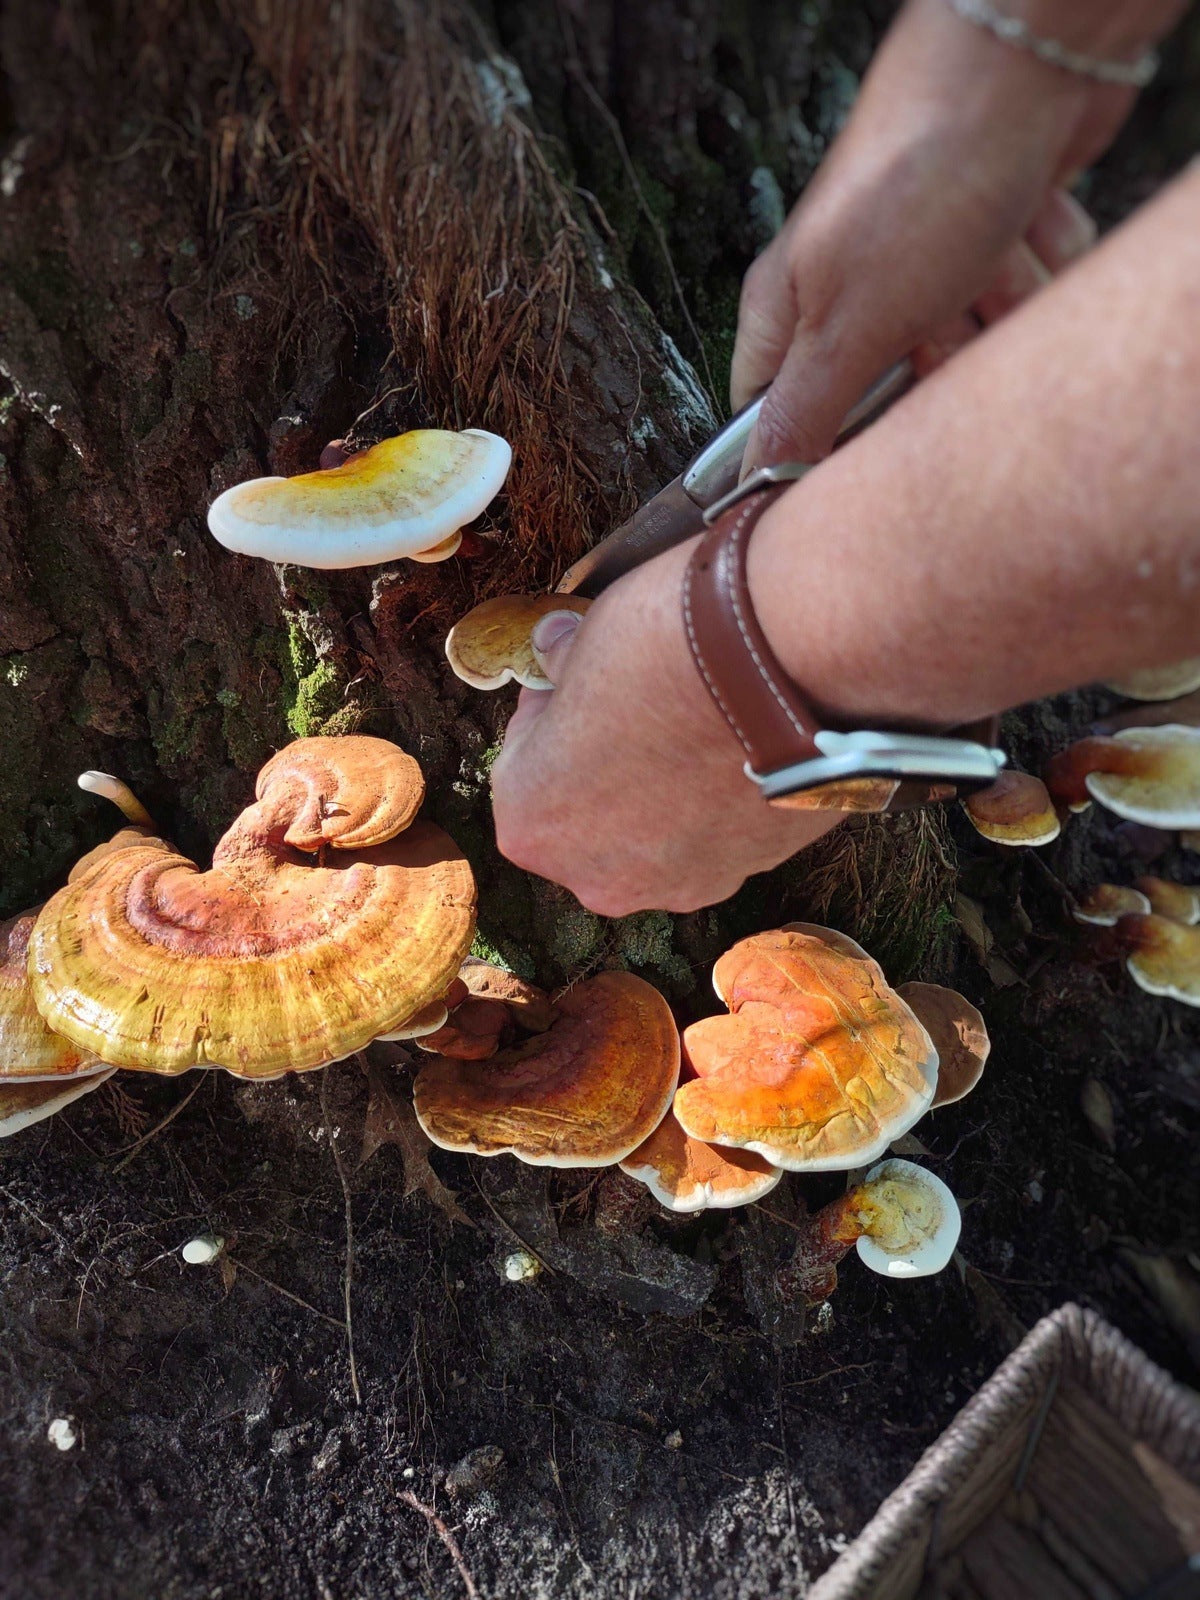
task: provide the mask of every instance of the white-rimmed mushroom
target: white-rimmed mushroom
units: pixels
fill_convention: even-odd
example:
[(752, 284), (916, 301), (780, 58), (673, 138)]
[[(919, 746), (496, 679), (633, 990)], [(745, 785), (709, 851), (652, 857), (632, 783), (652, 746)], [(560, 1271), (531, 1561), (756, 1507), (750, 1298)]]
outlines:
[(1089, 796), (1124, 819), (1164, 830), (1200, 828), (1200, 728), (1183, 724), (1166, 724), (1152, 727), (1123, 728), (1112, 737), (1091, 737), (1078, 741), (1052, 759), (1047, 770), (1047, 784), (1054, 799), (1074, 809), (1087, 803)]
[(552, 686), (542, 669), (532, 638), (534, 626), (544, 617), (563, 610), (583, 615), (591, 602), (579, 596), (551, 595), (503, 595), (484, 601), (473, 609), (450, 630), (445, 642), (446, 656), (457, 678), (482, 691), (495, 691), (514, 681), (528, 688), (547, 690)]
[(54, 1115), (79, 1098), (99, 1087), (113, 1075), (115, 1068), (98, 1067), (85, 1075), (76, 1076), (62, 1082), (36, 1081), (0, 1081), (0, 1138), (5, 1138)]
[(1091, 925), (1111, 927), (1124, 915), (1149, 913), (1152, 908), (1146, 893), (1132, 887), (1102, 883), (1094, 886), (1078, 899), (1072, 909), (1072, 916), (1077, 921)]
[(961, 1230), (961, 1212), (949, 1187), (931, 1172), (908, 1161), (892, 1158), (872, 1167), (858, 1192), (857, 1213), (863, 1229), (856, 1241), (857, 1254), (869, 1269), (884, 1276), (903, 1278), (927, 1276), (942, 1271), (955, 1251)]
[(1108, 682), (1104, 686), (1113, 692), (1134, 700), (1146, 702), (1165, 702), (1185, 695), (1200, 688), (1200, 655), (1161, 667), (1137, 669), (1122, 679)]
[(209, 509), (208, 525), (216, 540), (237, 553), (319, 569), (340, 569), (370, 565), (405, 557), (441, 560), (455, 553), (460, 529), (483, 511), (503, 485), (512, 458), (506, 440), (478, 428), (456, 432), (426, 428), (399, 435), (349, 457), (340, 466), (291, 478), (267, 477), (240, 483), (222, 493)]

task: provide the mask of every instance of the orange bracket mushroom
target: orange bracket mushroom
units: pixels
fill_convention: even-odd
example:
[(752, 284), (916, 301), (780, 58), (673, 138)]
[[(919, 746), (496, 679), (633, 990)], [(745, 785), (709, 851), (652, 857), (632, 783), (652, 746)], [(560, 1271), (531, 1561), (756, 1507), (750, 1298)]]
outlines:
[(507, 970), (470, 957), (461, 967), (454, 997), (447, 997), (448, 1018), (442, 1027), (417, 1041), (422, 1050), (460, 1060), (480, 1060), (490, 1058), (519, 1028), (526, 1032), (544, 1032), (558, 1014), (546, 993)]
[(1020, 771), (1008, 770), (994, 783), (969, 795), (963, 802), (965, 810), (976, 831), (991, 842), (1009, 846), (1038, 846), (1048, 844), (1059, 836), (1061, 824), (1047, 787), (1040, 779)]
[(417, 1118), (430, 1139), (442, 1148), (488, 1156), (510, 1153), (530, 1164), (565, 1168), (609, 1166), (629, 1155), (662, 1121), (676, 1088), (680, 1062), (679, 1036), (667, 1001), (650, 985), (628, 972), (606, 972), (572, 986), (556, 1003), (558, 1015), (548, 1030), (481, 1062), (433, 1058), (421, 1066), (413, 1088)]
[(1077, 900), (1072, 912), (1074, 919), (1085, 924), (1109, 927), (1114, 926), (1120, 918), (1127, 915), (1148, 913), (1152, 908), (1148, 897), (1140, 889), (1103, 883), (1093, 887)]
[(445, 642), (446, 656), (456, 676), (474, 688), (487, 691), (500, 689), (514, 680), (528, 688), (549, 689), (552, 685), (542, 670), (532, 639), (533, 626), (546, 614), (567, 610), (583, 615), (592, 602), (579, 596), (554, 594), (550, 595), (505, 595), (482, 602), (452, 628)]
[(1076, 810), (1092, 798), (1125, 819), (1163, 829), (1200, 828), (1200, 728), (1176, 724), (1122, 729), (1112, 737), (1084, 738), (1053, 758), (1047, 770), (1047, 784), (1054, 798)]
[[(303, 782), (286, 780), (286, 751), (276, 758), (262, 798), (245, 810), (218, 844), (208, 873), (152, 840), (110, 852), (51, 899), (37, 918), (30, 943), (30, 981), (41, 1016), (76, 1046), (116, 1066), (172, 1074), (200, 1065), (221, 1066), (241, 1076), (263, 1078), (324, 1065), (400, 1028), (448, 991), (474, 934), (474, 884), (467, 861), (441, 829), (422, 823), (386, 843), (364, 848), (341, 847), (381, 806), (374, 793), (362, 807), (347, 801), (347, 823), (325, 865), (286, 843), (310, 792)], [(313, 752), (300, 752), (305, 771)]]
[(223, 492), (208, 510), (209, 530), (224, 547), (242, 554), (319, 569), (362, 567), (403, 557), (429, 561), (446, 559), (457, 551), (463, 526), (482, 512), (503, 485), (511, 460), (511, 449), (503, 438), (476, 428), (455, 432), (431, 429), (410, 431), (352, 455), (336, 466), (291, 478), (269, 477), (243, 482)]
[(1158, 914), (1123, 916), (1116, 926), (1116, 937), (1121, 948), (1127, 952), (1126, 966), (1137, 985), (1150, 994), (1175, 999), (1186, 1005), (1200, 1007), (1200, 926), (1191, 926)]
[(417, 761), (390, 741), (361, 734), (337, 737), (320, 736), (295, 740), (268, 761), (257, 776), (255, 799), (290, 811), (293, 819), (285, 832), (284, 841), (300, 851), (316, 852), (328, 844), (340, 849), (364, 849), (385, 842), (411, 825), (426, 794), (424, 778)]
[(1188, 925), (1200, 924), (1200, 887), (1185, 885), (1159, 877), (1144, 875), (1135, 880), (1135, 888), (1147, 899), (1148, 905), (1137, 909), (1150, 910), (1157, 914)]
[[(687, 1134), (671, 1108), (652, 1134), (618, 1164), (623, 1172), (647, 1187), (662, 1206), (675, 1213), (691, 1213), (710, 1208), (723, 1209), (753, 1203), (771, 1192), (782, 1179), (783, 1171), (752, 1151), (707, 1144)], [(695, 1075), (685, 1063), (680, 1074), (686, 1079)]]
[(7, 1137), (57, 1113), (76, 1100), (98, 1088), (114, 1074), (116, 1068), (106, 1067), (60, 1082), (13, 1082), (0, 1079), (0, 1138)]
[(703, 1142), (753, 1150), (774, 1165), (793, 1170), (847, 1170), (875, 1160), (927, 1110), (935, 1095), (938, 1055), (931, 1038), (905, 1001), (888, 985), (880, 967), (846, 936), (820, 937), (797, 926), (744, 939), (723, 956), (714, 967), (714, 987), (731, 1014), (704, 1019), (684, 1030), (683, 1054), (698, 1076), (679, 1087), (674, 1112), (685, 1132)]

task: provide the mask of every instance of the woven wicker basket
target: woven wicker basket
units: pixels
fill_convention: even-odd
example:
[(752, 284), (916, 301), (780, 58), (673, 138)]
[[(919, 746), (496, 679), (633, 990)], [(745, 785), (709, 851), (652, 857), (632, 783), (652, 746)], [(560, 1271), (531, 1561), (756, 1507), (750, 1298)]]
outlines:
[(1196, 1600), (1200, 1595), (1200, 1398), (1178, 1385), (1096, 1314), (1069, 1303), (1040, 1322), (935, 1442), (858, 1538), (810, 1591), (810, 1600), (1163, 1600)]

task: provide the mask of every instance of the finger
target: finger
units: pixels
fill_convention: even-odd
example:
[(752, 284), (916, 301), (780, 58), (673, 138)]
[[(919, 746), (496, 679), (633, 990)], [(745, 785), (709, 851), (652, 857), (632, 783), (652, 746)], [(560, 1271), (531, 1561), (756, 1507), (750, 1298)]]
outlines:
[(1036, 213), (1025, 235), (1027, 244), (1051, 273), (1057, 274), (1090, 249), (1098, 237), (1098, 229), (1094, 219), (1066, 189), (1056, 188), (1050, 191)]
[(566, 609), (547, 613), (536, 622), (531, 634), (531, 643), (535, 659), (543, 674), (555, 685), (561, 681), (566, 661), (582, 618), (579, 613)]
[(797, 319), (797, 311), (782, 236), (758, 257), (747, 272), (740, 297), (735, 342), (730, 371), (730, 397), (733, 410), (739, 410), (770, 384), (782, 365), (793, 336)]
[(924, 378), (946, 362), (959, 350), (976, 338), (980, 331), (980, 323), (967, 312), (949, 320), (928, 339), (916, 346), (910, 356), (917, 378)]
[(502, 743), (501, 760), (506, 752), (511, 755), (542, 714), (549, 708), (552, 698), (552, 691), (521, 688), (517, 706), (507, 725)]
[(1051, 279), (1051, 272), (1025, 241), (1021, 240), (1008, 251), (997, 274), (988, 288), (973, 302), (972, 311), (985, 326), (991, 325), (1028, 299)]

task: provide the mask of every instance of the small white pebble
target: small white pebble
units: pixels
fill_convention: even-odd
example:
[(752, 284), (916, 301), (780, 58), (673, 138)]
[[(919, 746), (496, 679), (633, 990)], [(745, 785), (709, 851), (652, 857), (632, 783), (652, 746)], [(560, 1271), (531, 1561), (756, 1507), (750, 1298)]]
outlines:
[(412, 1480), (415, 1476), (415, 1469), (411, 1466), (403, 1469), (402, 1473), (402, 1477), (407, 1480)]
[(665, 1436), (663, 1443), (666, 1448), (673, 1451), (681, 1449), (683, 1442), (683, 1437), (681, 1431), (675, 1430)]
[(72, 1449), (77, 1443), (77, 1435), (71, 1420), (67, 1418), (56, 1418), (50, 1422), (47, 1431), (47, 1439), (59, 1452), (66, 1452)]
[(224, 1247), (224, 1238), (210, 1234), (202, 1234), (188, 1241), (182, 1246), (181, 1255), (184, 1262), (191, 1265), (209, 1265), (221, 1254)]
[(521, 1282), (533, 1280), (542, 1270), (541, 1263), (532, 1253), (520, 1249), (506, 1257), (503, 1264), (504, 1276), (510, 1282)]
[(1026, 1193), (1031, 1201), (1035, 1203), (1040, 1203), (1044, 1197), (1044, 1190), (1043, 1186), (1037, 1179), (1033, 1179), (1027, 1186)]

